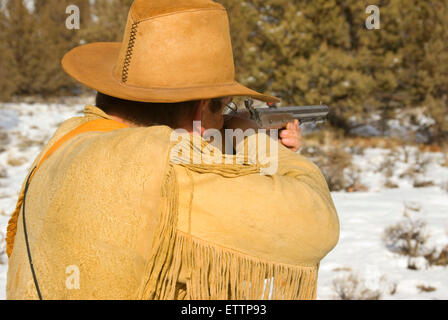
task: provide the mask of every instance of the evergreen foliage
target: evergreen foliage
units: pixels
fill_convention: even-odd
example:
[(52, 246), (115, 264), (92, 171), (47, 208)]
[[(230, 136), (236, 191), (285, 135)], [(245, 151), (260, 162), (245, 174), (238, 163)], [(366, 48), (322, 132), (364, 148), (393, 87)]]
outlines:
[(238, 67), (239, 81), (255, 89), (282, 97), (283, 105), (327, 104), (332, 107), (331, 122), (334, 126), (343, 128), (347, 133), (355, 123), (361, 123), (372, 114), (379, 114), (384, 122), (394, 117), (398, 111), (420, 108), (436, 122), (426, 129), (431, 142), (443, 143), (448, 136), (448, 41), (448, 0), (425, 1), (421, 0), (379, 0), (381, 28), (377, 30), (368, 30), (365, 25), (367, 7), (372, 2), (364, 0), (308, 0), (294, 1), (272, 0), (246, 0), (242, 1), (220, 0), (229, 9), (234, 50)]
[[(362, 122), (374, 113), (380, 114), (385, 121), (404, 110), (420, 108), (436, 122), (426, 129), (433, 142), (443, 142), (448, 136), (448, 0), (378, 0), (376, 4), (381, 10), (381, 30), (368, 30), (364, 24), (368, 15), (365, 11), (371, 0), (216, 0), (228, 8), (233, 46), (238, 80), (252, 88), (281, 97), (284, 105), (327, 104), (332, 107), (331, 124), (348, 132), (354, 124)], [(98, 41), (121, 41), (131, 0), (35, 0), (34, 11), (27, 10), (23, 0), (4, 0), (4, 10), (0, 12), (0, 99), (5, 101), (16, 95), (61, 95), (77, 93), (82, 87), (65, 75), (60, 66), (60, 60), (67, 51), (80, 44)], [(69, 30), (65, 27), (66, 7), (74, 3), (81, 9), (81, 30)]]

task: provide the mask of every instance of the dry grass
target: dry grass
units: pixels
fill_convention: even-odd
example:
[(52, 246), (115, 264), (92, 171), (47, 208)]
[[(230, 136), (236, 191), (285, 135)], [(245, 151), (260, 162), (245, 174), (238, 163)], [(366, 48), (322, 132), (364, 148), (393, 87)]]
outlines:
[(348, 180), (349, 185), (345, 188), (345, 191), (350, 192), (364, 192), (368, 191), (368, 187), (362, 184), (361, 181), (361, 170), (355, 166), (354, 165), (350, 165), (346, 171), (346, 176)]
[(6, 168), (4, 168), (0, 167), (0, 179), (3, 179), (8, 177), (7, 171)]
[(442, 182), (441, 188), (447, 192), (448, 192), (448, 181), (447, 181), (443, 183)]
[(429, 145), (425, 144), (411, 143), (408, 141), (392, 137), (366, 137), (344, 136), (342, 132), (327, 130), (320, 130), (322, 131), (312, 133), (307, 135), (304, 140), (308, 146), (325, 145), (329, 145), (337, 147), (346, 147), (353, 148), (360, 152), (364, 149), (369, 148), (398, 149), (408, 146), (415, 146), (422, 152), (429, 152), (434, 153), (443, 152), (445, 155), (446, 166), (448, 166), (448, 146), (433, 144)]
[(424, 256), (427, 261), (428, 261), (429, 265), (444, 266), (448, 266), (448, 245), (444, 248), (439, 252), (438, 253), (436, 249), (434, 249), (428, 254)]
[(351, 147), (356, 146), (362, 148), (376, 148), (393, 149), (403, 145), (402, 141), (394, 138), (380, 137), (358, 137), (350, 138), (351, 137), (343, 139), (346, 141), (335, 140), (336, 145), (337, 144), (341, 143), (347, 146)]
[(426, 171), (428, 166), (431, 162), (431, 158), (427, 157), (420, 152), (417, 152), (415, 155), (414, 169), (417, 173), (424, 174)]
[(409, 163), (408, 167), (405, 171), (401, 173), (399, 177), (403, 179), (403, 178), (407, 178), (413, 181), (413, 188), (421, 188), (434, 186), (436, 184), (432, 181), (425, 179), (425, 174), (427, 170), (428, 165), (431, 163), (431, 159), (427, 156), (419, 151), (415, 152), (413, 161), (410, 161), (410, 153), (406, 151), (404, 154), (405, 158), (405, 162)]
[(422, 152), (427, 152), (436, 153), (443, 152), (443, 146), (437, 145), (431, 144), (433, 145), (419, 145), (419, 150)]
[(20, 142), (19, 141), (18, 147), (20, 151), (24, 151), (31, 147), (36, 146), (42, 147), (44, 145), (44, 141), (40, 141), (31, 139), (30, 138), (19, 133), (18, 133), (17, 137)]
[(353, 270), (349, 267), (337, 267), (332, 270), (334, 272), (348, 272)]
[(384, 187), (391, 189), (394, 189), (399, 187), (398, 185), (389, 179), (386, 179), (386, 182), (384, 183)]
[(10, 215), (6, 213), (2, 208), (0, 211), (0, 216), (9, 217), (10, 217)]
[(443, 161), (442, 166), (447, 167), (448, 167), (448, 145), (445, 145), (443, 149), (444, 159), (444, 163)]
[(445, 156), (445, 160), (443, 164), (442, 162), (442, 166), (444, 167), (448, 167), (448, 156)]
[(343, 276), (337, 278), (333, 280), (333, 290), (336, 295), (335, 299), (346, 300), (379, 300), (382, 295), (380, 290), (373, 290), (366, 287), (365, 281), (351, 272)]
[(398, 151), (395, 147), (394, 149), (390, 149), (388, 153), (384, 158), (384, 159), (379, 167), (378, 172), (383, 172), (386, 178), (388, 178), (392, 177), (395, 171), (395, 165), (399, 160), (400, 156)]
[(26, 163), (27, 159), (23, 157), (15, 157), (10, 155), (7, 160), (7, 164), (14, 167), (20, 166)]
[(0, 129), (0, 153), (6, 151), (6, 147), (10, 142), (10, 138), (8, 134), (4, 131)]
[[(426, 152), (441, 152), (445, 154), (444, 165), (448, 166), (448, 147), (437, 145), (427, 145), (412, 143), (395, 138), (381, 137), (347, 137), (337, 131), (323, 130), (307, 135), (304, 140), (304, 147), (302, 150), (302, 154), (308, 157), (316, 163), (320, 168), (326, 179), (331, 191), (337, 191), (344, 190), (348, 192), (367, 191), (368, 189), (360, 183), (359, 174), (352, 162), (351, 155), (363, 155), (365, 148), (382, 148), (389, 149), (389, 153), (384, 158), (382, 162), (379, 166), (378, 172), (384, 173), (385, 178), (384, 187), (392, 189), (400, 186), (393, 180), (397, 174), (397, 170), (401, 170), (398, 174), (399, 179), (409, 179), (415, 188), (421, 188), (435, 186), (434, 182), (424, 178), (428, 166), (431, 162), (431, 157), (427, 156)], [(408, 167), (403, 171), (396, 164), (400, 162), (408, 163)], [(448, 191), (448, 181), (446, 186), (442, 185), (441, 187)]]
[(424, 181), (414, 180), (413, 187), (415, 188), (419, 188), (430, 187), (435, 185), (433, 181)]
[(314, 132), (305, 136), (305, 143), (309, 146), (323, 145), (339, 147), (347, 147), (356, 149), (359, 153), (360, 151), (366, 148), (379, 148), (392, 149), (403, 145), (407, 142), (394, 138), (386, 137), (360, 137), (344, 136), (342, 132), (338, 131), (322, 130), (318, 132)]
[[(302, 152), (305, 156), (309, 156), (322, 170), (327, 180), (331, 191), (345, 190), (350, 192), (357, 191), (366, 191), (367, 189), (359, 183), (359, 179), (356, 175), (356, 170), (351, 164), (351, 155), (363, 155), (365, 148), (380, 148), (389, 149), (389, 152), (379, 167), (379, 171), (384, 173), (386, 179), (384, 186), (387, 188), (396, 188), (399, 186), (393, 181), (393, 177), (397, 169), (395, 163), (400, 162), (410, 163), (408, 169), (401, 173), (400, 178), (409, 178), (414, 184), (415, 188), (434, 186), (433, 182), (424, 179), (424, 174), (431, 159), (423, 154), (423, 152), (445, 152), (444, 146), (434, 145), (428, 145), (410, 144), (406, 141), (394, 138), (384, 137), (347, 137), (337, 131), (322, 130), (322, 131), (307, 135), (304, 141), (305, 145)], [(321, 151), (310, 154), (305, 151), (309, 148)], [(414, 152), (412, 147), (417, 147), (421, 152)], [(448, 166), (448, 153), (446, 153), (446, 163)], [(331, 161), (323, 159), (324, 157), (331, 158)]]
[(400, 187), (396, 184), (396, 183), (392, 181), (392, 179), (396, 170), (396, 164), (400, 159), (400, 154), (397, 148), (392, 148), (394, 149), (389, 150), (388, 154), (384, 157), (384, 159), (380, 165), (377, 170), (377, 172), (382, 172), (385, 177), (386, 181), (385, 179), (384, 187), (391, 189)]
[(430, 158), (423, 155), (419, 152), (415, 153), (415, 157), (414, 161), (408, 169), (409, 173), (411, 177), (415, 177), (418, 174), (424, 174), (426, 171), (428, 166), (431, 162)]
[(417, 284), (417, 288), (418, 288), (420, 292), (431, 292), (436, 291), (436, 288), (428, 285), (429, 286), (422, 284), (418, 285)]

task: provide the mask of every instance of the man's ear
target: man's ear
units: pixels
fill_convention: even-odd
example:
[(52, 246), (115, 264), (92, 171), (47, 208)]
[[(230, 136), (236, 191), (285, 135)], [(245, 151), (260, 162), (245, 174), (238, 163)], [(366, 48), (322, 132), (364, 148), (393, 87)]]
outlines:
[(207, 112), (207, 108), (209, 108), (209, 105), (211, 101), (210, 99), (205, 99), (207, 100), (200, 100), (200, 101), (196, 110), (194, 118), (195, 121), (201, 121), (202, 119), (202, 114), (206, 113)]
[(201, 112), (203, 113), (207, 111), (207, 109), (208, 111), (210, 106), (211, 100), (209, 99), (205, 99), (207, 100), (201, 100), (199, 104), (199, 108), (201, 108)]
[(212, 100), (208, 99), (206, 100), (201, 100), (198, 105), (194, 116), (194, 121), (201, 121), (201, 126), (202, 127), (193, 129), (193, 131), (199, 132), (199, 130), (202, 137), (204, 135), (205, 129), (203, 125), (202, 124), (202, 115), (207, 113), (207, 108), (209, 108), (210, 101)]

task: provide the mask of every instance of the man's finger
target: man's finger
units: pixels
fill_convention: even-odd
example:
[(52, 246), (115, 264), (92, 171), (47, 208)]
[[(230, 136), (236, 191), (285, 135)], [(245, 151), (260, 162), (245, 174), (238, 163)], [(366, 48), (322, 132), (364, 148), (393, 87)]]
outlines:
[(283, 139), (282, 142), (283, 145), (289, 149), (295, 152), (299, 150), (299, 146), (297, 146), (294, 142), (290, 141), (288, 141), (285, 139)]
[(288, 147), (292, 147), (296, 146), (297, 140), (293, 138), (282, 138), (281, 140), (282, 144), (283, 144)]
[(287, 129), (280, 131), (280, 137), (299, 137), (301, 136), (300, 132), (299, 132), (296, 130), (285, 130)]
[(284, 138), (288, 137), (291, 137), (293, 135), (293, 131), (289, 130), (281, 130), (280, 133), (280, 137), (283, 137), (281, 138), (286, 137)]

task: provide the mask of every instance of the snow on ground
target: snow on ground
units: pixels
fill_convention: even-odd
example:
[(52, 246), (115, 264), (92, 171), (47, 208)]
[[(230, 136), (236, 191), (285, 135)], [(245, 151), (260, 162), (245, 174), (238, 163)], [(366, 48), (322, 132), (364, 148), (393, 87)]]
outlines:
[[(427, 227), (431, 238), (428, 245), (432, 244), (440, 248), (448, 244), (448, 193), (436, 187), (419, 189), (411, 188), (404, 188), (385, 190), (379, 192), (333, 193), (333, 198), (340, 217), (341, 232), (339, 242), (335, 249), (322, 261), (319, 274), (318, 299), (335, 299), (335, 293), (332, 289), (334, 279), (347, 277), (350, 269), (359, 278), (364, 280), (367, 288), (373, 290), (380, 290), (383, 294), (382, 299), (448, 299), (448, 267), (427, 267), (425, 262), (419, 261), (422, 265), (420, 270), (408, 270), (407, 265), (407, 258), (388, 251), (382, 241), (383, 232), (387, 226), (395, 224), (402, 219), (403, 203), (419, 203), (424, 209), (420, 214), (427, 223)], [(434, 292), (420, 293), (417, 287), (420, 285), (430, 286), (436, 288)], [(396, 285), (395, 294), (390, 294)]]
[[(335, 284), (358, 284), (358, 294), (369, 292), (380, 292), (380, 299), (448, 299), (448, 266), (429, 266), (424, 258), (416, 259), (417, 270), (408, 269), (408, 258), (388, 250), (382, 240), (384, 229), (402, 220), (405, 205), (422, 208), (414, 214), (426, 222), (429, 236), (427, 246), (440, 250), (448, 244), (448, 168), (440, 166), (443, 161), (442, 155), (437, 153), (417, 153), (415, 148), (407, 147), (397, 151), (369, 148), (362, 154), (353, 155), (354, 163), (360, 170), (361, 183), (368, 187), (369, 191), (352, 193), (334, 191), (332, 195), (339, 215), (341, 227), (340, 241), (334, 250), (321, 262), (318, 285), (318, 299), (336, 299)], [(15, 207), (19, 191), (31, 163), (62, 121), (74, 116), (80, 116), (84, 105), (32, 104), (0, 104), (0, 235), (5, 234), (8, 219)], [(4, 254), (0, 259), (0, 299), (5, 299), (7, 259)], [(432, 181), (434, 185), (424, 188), (413, 188), (414, 181), (424, 182)], [(383, 186), (388, 181), (398, 188), (388, 189)], [(418, 286), (431, 287), (433, 291), (421, 291)], [(409, 174), (409, 168), (413, 168), (414, 174)], [(0, 247), (0, 253), (4, 248), (4, 241)]]
[[(369, 191), (353, 193), (333, 192), (332, 196), (339, 215), (341, 230), (339, 243), (321, 263), (318, 285), (318, 299), (332, 299), (336, 297), (333, 284), (336, 279), (347, 279), (351, 273), (363, 283), (365, 288), (382, 292), (381, 299), (448, 299), (448, 267), (433, 266), (429, 267), (424, 259), (415, 259), (420, 270), (411, 270), (407, 268), (408, 258), (389, 251), (381, 239), (386, 228), (402, 220), (405, 206), (421, 208), (419, 212), (414, 213), (414, 218), (427, 222), (426, 230), (429, 236), (426, 246), (439, 250), (448, 245), (448, 191), (443, 188), (448, 182), (448, 168), (440, 166), (444, 160), (441, 153), (424, 153), (416, 157), (416, 148), (406, 147), (405, 151), (409, 153), (408, 162), (404, 163), (404, 155), (381, 149), (366, 149), (363, 155), (355, 155), (353, 163), (361, 169), (361, 183), (369, 187)], [(399, 187), (391, 189), (385, 188), (384, 164), (388, 162), (388, 157), (394, 160), (390, 179)], [(427, 167), (413, 177), (400, 177), (409, 167), (414, 168), (425, 162)], [(413, 188), (413, 180), (422, 181), (432, 181), (434, 186), (423, 188)], [(436, 288), (431, 292), (422, 292), (417, 288), (421, 285)]]

